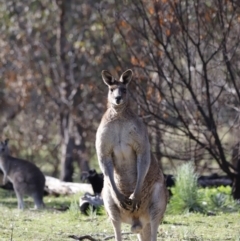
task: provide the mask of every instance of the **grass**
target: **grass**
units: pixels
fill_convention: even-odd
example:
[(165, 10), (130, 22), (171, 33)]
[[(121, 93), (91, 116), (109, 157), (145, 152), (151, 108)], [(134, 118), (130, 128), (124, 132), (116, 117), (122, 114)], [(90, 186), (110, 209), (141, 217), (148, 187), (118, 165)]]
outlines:
[[(83, 235), (90, 235), (98, 240), (113, 240), (113, 230), (109, 220), (102, 209), (102, 215), (98, 215), (94, 212), (89, 212), (90, 216), (85, 216), (80, 213), (78, 209), (78, 200), (81, 195), (77, 195), (65, 197), (54, 197), (50, 196), (44, 197), (47, 209), (38, 211), (29, 209), (34, 205), (29, 197), (26, 200), (26, 208), (23, 212), (17, 209), (17, 201), (13, 192), (0, 190), (0, 241), (36, 241), (71, 241), (70, 235), (82, 236)], [(176, 215), (166, 214), (163, 223), (159, 228), (158, 241), (206, 241), (210, 240), (221, 241), (227, 240), (240, 241), (240, 231), (239, 227), (240, 219), (240, 212), (233, 212), (231, 213), (219, 213), (214, 216), (207, 216), (202, 214), (190, 213), (186, 213), (182, 215)], [(124, 224), (122, 227), (123, 236), (123, 240), (137, 240), (135, 235), (130, 233), (130, 227)], [(60, 207), (68, 206), (70, 208), (65, 212), (54, 210), (53, 207), (61, 208)]]

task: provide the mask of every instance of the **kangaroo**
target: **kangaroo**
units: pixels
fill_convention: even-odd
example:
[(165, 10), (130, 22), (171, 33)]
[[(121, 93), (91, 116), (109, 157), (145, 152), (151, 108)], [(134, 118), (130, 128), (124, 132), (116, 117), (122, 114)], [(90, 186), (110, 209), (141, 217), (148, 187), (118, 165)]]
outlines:
[(108, 87), (108, 108), (102, 118), (96, 134), (96, 149), (99, 165), (104, 175), (104, 185), (102, 195), (105, 208), (109, 216), (114, 229), (115, 241), (121, 241), (121, 222), (131, 224), (131, 231), (137, 235), (139, 241), (157, 241), (157, 232), (159, 224), (163, 217), (167, 203), (167, 192), (163, 174), (158, 163), (150, 153), (150, 145), (148, 137), (147, 129), (143, 122), (130, 107), (130, 102), (128, 90), (128, 86), (134, 73), (129, 69), (122, 74), (118, 81), (107, 71), (102, 71), (102, 78), (104, 82)]
[(28, 161), (16, 158), (9, 155), (8, 140), (3, 141), (5, 142), (0, 142), (0, 167), (4, 174), (3, 179), (3, 184), (5, 184), (8, 178), (12, 182), (15, 193), (17, 197), (18, 203), (18, 209), (24, 209), (24, 205), (23, 196), (26, 194), (32, 197), (34, 201), (35, 205), (37, 209), (44, 207), (43, 198), (44, 189), (45, 185), (45, 177), (38, 167), (32, 163)]

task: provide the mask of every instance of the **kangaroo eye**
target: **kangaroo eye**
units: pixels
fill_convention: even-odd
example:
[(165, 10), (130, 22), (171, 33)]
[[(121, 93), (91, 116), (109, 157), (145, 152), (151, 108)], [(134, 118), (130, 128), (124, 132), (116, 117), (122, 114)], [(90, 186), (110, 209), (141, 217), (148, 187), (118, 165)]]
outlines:
[(122, 89), (122, 91), (125, 95), (126, 92), (126, 89)]

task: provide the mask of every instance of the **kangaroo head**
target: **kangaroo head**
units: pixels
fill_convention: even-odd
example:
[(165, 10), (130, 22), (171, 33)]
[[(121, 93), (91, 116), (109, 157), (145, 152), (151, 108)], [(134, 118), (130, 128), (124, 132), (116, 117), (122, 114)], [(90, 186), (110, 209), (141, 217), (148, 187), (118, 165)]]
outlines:
[(9, 140), (8, 139), (4, 140), (6, 141), (0, 142), (0, 156), (1, 156), (9, 154), (8, 143)]
[(113, 106), (120, 106), (124, 104), (128, 101), (129, 96), (127, 88), (132, 78), (133, 73), (131, 69), (125, 71), (117, 81), (108, 71), (104, 70), (102, 72), (102, 78), (104, 82), (108, 87), (109, 88), (108, 95), (108, 102)]

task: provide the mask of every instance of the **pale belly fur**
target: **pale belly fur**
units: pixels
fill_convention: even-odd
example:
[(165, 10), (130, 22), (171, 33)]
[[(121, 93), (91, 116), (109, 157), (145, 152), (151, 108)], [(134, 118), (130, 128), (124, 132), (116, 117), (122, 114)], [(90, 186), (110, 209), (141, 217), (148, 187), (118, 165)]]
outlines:
[(114, 147), (113, 152), (113, 156), (112, 156), (114, 164), (115, 169), (114, 174), (114, 178), (117, 186), (122, 193), (126, 195), (131, 195), (134, 190), (136, 184), (137, 174), (137, 163), (136, 158), (137, 158), (135, 153), (131, 146), (121, 141), (120, 142), (120, 143)]

